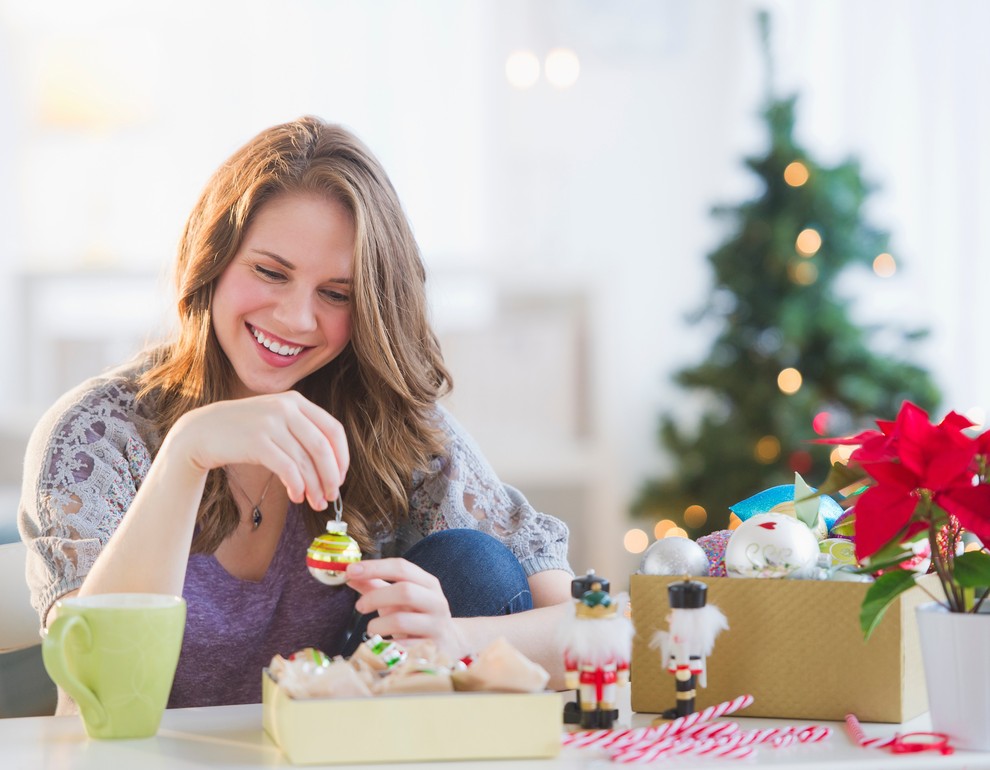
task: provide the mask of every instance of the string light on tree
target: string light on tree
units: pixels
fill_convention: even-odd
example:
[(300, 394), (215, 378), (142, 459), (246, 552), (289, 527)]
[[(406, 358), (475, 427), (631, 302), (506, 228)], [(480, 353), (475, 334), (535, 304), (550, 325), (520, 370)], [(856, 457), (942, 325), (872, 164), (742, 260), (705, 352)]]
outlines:
[(773, 463), (779, 457), (781, 450), (780, 440), (776, 436), (770, 435), (765, 435), (758, 440), (754, 448), (754, 455), (758, 462), (765, 464)]
[(795, 262), (788, 264), (788, 276), (793, 283), (803, 286), (809, 286), (815, 283), (818, 278), (818, 268), (811, 262), (805, 261)]
[(684, 514), (685, 523), (689, 526), (695, 529), (702, 527), (706, 523), (708, 514), (706, 510), (703, 506), (696, 504), (692, 504), (685, 509)]
[(675, 526), (667, 531), (664, 536), (664, 538), (688, 538), (688, 534), (685, 529)]
[(873, 261), (873, 270), (876, 275), (883, 278), (890, 277), (895, 274), (897, 267), (895, 259), (891, 254), (884, 252), (876, 256)]
[(669, 519), (661, 519), (654, 527), (654, 535), (656, 539), (660, 539), (664, 537), (665, 533), (672, 528), (676, 526), (675, 522)]
[(789, 367), (782, 370), (779, 374), (777, 380), (778, 387), (785, 395), (793, 395), (799, 391), (803, 382), (803, 378), (800, 372), (795, 368)]
[(817, 253), (821, 247), (822, 243), (822, 238), (818, 231), (812, 228), (806, 228), (799, 233), (795, 242), (795, 247), (798, 253), (804, 257), (810, 257)]
[(649, 538), (646, 532), (637, 528), (633, 528), (626, 532), (623, 541), (624, 547), (627, 552), (635, 554), (641, 553), (646, 550), (649, 544)]
[(788, 464), (790, 470), (803, 475), (807, 474), (812, 469), (813, 463), (813, 459), (811, 453), (805, 450), (796, 450), (789, 455)]
[(799, 187), (805, 184), (808, 180), (810, 176), (808, 169), (801, 161), (793, 161), (784, 169), (784, 179), (787, 184), (793, 187)]

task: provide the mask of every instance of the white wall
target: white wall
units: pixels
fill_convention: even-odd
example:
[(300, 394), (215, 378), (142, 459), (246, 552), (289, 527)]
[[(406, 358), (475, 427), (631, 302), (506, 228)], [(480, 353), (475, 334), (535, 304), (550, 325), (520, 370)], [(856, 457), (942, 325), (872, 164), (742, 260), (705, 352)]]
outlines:
[[(706, 354), (710, 330), (686, 327), (683, 316), (703, 303), (710, 278), (704, 257), (723, 236), (708, 208), (745, 199), (754, 192), (740, 159), (765, 145), (757, 115), (764, 86), (754, 14), (760, 6), (773, 10), (778, 90), (800, 89), (799, 136), (820, 159), (860, 156), (866, 175), (882, 186), (870, 208), (876, 225), (892, 231), (901, 271), (886, 281), (862, 273), (849, 282), (862, 318), (934, 328), (925, 355), (946, 393), (946, 408), (990, 407), (990, 365), (977, 331), (990, 247), (979, 217), (989, 208), (988, 94), (974, 85), (990, 63), (980, 36), (990, 23), (990, 5), (974, 0), (946, 4), (928, 0), (806, 0), (690, 2), (686, 0), (381, 0), (373, 3), (336, 0), (178, 0), (157, 4), (104, 0), (0, 0), (0, 256), (7, 276), (53, 270), (128, 270), (156, 280), (171, 256), (183, 219), (213, 166), (260, 128), (307, 112), (352, 126), (380, 156), (400, 192), (439, 287), (468, 286), (465, 296), (489, 297), (485, 286), (554, 287), (587, 295), (593, 365), (589, 408), (595, 443), (596, 503), (618, 546), (626, 505), (643, 477), (665, 466), (653, 436), (660, 409), (691, 417), (698, 402), (669, 383), (671, 373)], [(573, 88), (557, 91), (542, 78), (531, 90), (515, 90), (506, 83), (503, 64), (510, 51), (526, 47), (541, 57), (560, 44), (578, 52), (582, 73)], [(468, 426), (477, 421), (495, 465), (516, 472), (518, 436), (497, 436), (471, 406), (470, 394), (457, 394)], [(7, 413), (29, 414), (39, 409), (11, 367), (3, 367), (0, 392)], [(438, 322), (448, 333), (494, 321), (467, 317), (449, 297), (438, 297)], [(0, 324), (27, 335), (12, 303), (0, 301)], [(148, 295), (165, 313), (169, 289), (163, 279)]]

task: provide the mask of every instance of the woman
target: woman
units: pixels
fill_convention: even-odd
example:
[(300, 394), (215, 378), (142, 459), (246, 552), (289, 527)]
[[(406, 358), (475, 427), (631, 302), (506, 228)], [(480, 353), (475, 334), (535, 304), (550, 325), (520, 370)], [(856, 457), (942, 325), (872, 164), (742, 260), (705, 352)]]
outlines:
[[(564, 524), (534, 511), (516, 490), (501, 485), (479, 451), (437, 401), (451, 385), (426, 313), (423, 264), (395, 192), (379, 163), (353, 135), (309, 116), (262, 132), (215, 172), (188, 220), (177, 254), (179, 329), (175, 339), (120, 369), (85, 383), (62, 398), (38, 425), (29, 444), (19, 523), (29, 550), (28, 580), (43, 626), (58, 598), (114, 592), (181, 593), (187, 600), (187, 625), (170, 707), (260, 701), (260, 670), (273, 655), (313, 645), (330, 654), (349, 653), (365, 631), (399, 639), (430, 638), (452, 655), (468, 655), (502, 634), (561, 681), (560, 653), (545, 641), (547, 623), (555, 623), (571, 598)], [(367, 556), (403, 554), (348, 566), (346, 588), (324, 586), (307, 573), (304, 549), (325, 524), (338, 495), (351, 533)], [(365, 617), (357, 632), (347, 635), (355, 610)]]

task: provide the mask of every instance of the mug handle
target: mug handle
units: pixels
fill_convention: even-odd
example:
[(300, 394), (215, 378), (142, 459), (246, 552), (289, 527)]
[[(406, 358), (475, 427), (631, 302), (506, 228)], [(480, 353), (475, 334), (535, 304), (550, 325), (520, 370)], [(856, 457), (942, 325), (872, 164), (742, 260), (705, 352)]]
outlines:
[(81, 642), (86, 651), (92, 648), (92, 633), (84, 618), (78, 615), (70, 615), (54, 619), (43, 640), (42, 649), (43, 662), (50, 677), (70, 695), (87, 715), (87, 721), (95, 728), (101, 728), (107, 721), (106, 711), (91, 689), (81, 682), (69, 669), (64, 649), (70, 634), (76, 629), (83, 635)]

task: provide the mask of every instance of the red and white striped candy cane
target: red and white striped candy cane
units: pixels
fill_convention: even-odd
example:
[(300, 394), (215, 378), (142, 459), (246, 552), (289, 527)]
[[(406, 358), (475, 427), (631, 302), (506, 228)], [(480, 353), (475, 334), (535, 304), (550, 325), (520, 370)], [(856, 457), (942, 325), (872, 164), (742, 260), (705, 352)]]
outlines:
[(677, 756), (696, 756), (734, 758), (744, 758), (752, 755), (756, 750), (750, 746), (739, 746), (730, 741), (713, 740), (700, 741), (682, 748), (679, 748), (673, 753)]
[(678, 734), (677, 738), (689, 738), (700, 740), (711, 738), (721, 738), (736, 733), (740, 729), (738, 723), (729, 721), (721, 722), (709, 722), (696, 725)]
[(565, 734), (562, 738), (562, 744), (580, 748), (605, 748), (618, 745), (623, 745), (640, 740), (650, 732), (651, 728), (637, 728), (625, 730), (605, 730), (578, 732)]
[(797, 740), (802, 743), (811, 743), (820, 742), (829, 737), (833, 731), (829, 726), (809, 725), (804, 728), (797, 733)]
[(865, 734), (858, 719), (852, 714), (846, 714), (845, 721), (848, 730), (854, 739), (860, 746), (868, 748), (884, 748), (894, 744), (895, 738), (886, 739), (878, 738), (869, 738)]
[(674, 739), (668, 738), (646, 746), (635, 747), (633, 746), (625, 747), (611, 754), (612, 760), (620, 763), (641, 762), (646, 762), (651, 761), (664, 754), (675, 743)]
[(712, 739), (704, 741), (687, 740), (683, 741), (665, 741), (645, 749), (619, 752), (612, 757), (613, 761), (621, 763), (643, 763), (666, 757), (681, 756), (715, 756), (729, 758), (744, 758), (750, 756), (755, 752), (751, 746), (739, 746), (729, 743)]
[(753, 696), (748, 694), (739, 696), (735, 699), (711, 706), (699, 712), (695, 712), (684, 717), (686, 721), (679, 731), (685, 729), (693, 724), (710, 721), (717, 718), (730, 714), (747, 707), (753, 703)]
[(562, 737), (562, 741), (563, 745), (571, 745), (577, 747), (582, 747), (595, 744), (600, 741), (609, 739), (613, 737), (616, 731), (610, 730), (596, 730), (592, 731), (582, 731), (569, 733), (565, 733)]

